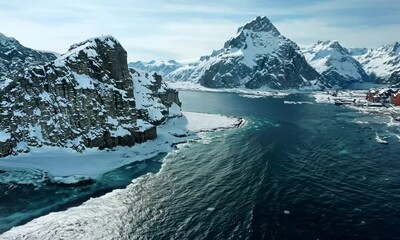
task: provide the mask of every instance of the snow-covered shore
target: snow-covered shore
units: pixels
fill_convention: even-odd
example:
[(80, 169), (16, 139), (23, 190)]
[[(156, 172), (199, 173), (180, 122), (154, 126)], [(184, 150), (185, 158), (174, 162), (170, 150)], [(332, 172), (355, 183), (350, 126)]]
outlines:
[[(153, 154), (172, 150), (171, 143), (178, 141), (193, 139), (198, 137), (197, 133), (205, 131), (242, 127), (246, 122), (244, 119), (211, 114), (187, 112), (183, 112), (183, 117), (170, 119), (166, 124), (159, 127), (159, 136), (155, 141), (132, 147), (133, 148), (119, 148), (115, 151), (108, 152), (95, 150), (81, 154), (82, 157), (79, 162), (74, 159), (74, 163), (80, 164), (82, 160), (90, 161), (94, 170), (89, 170), (89, 164), (83, 168), (79, 166), (72, 167), (72, 163), (65, 163), (79, 155), (78, 153), (64, 152), (67, 154), (59, 154), (59, 159), (55, 159), (55, 151), (51, 154), (54, 158), (45, 159), (41, 162), (38, 160), (32, 163), (26, 162), (25, 166), (23, 160), (19, 160), (20, 157), (10, 158), (0, 161), (0, 166), (13, 166), (11, 162), (17, 160), (18, 164), (15, 164), (14, 167), (34, 167), (46, 169), (51, 173), (56, 174), (75, 173), (78, 171), (88, 174), (98, 174), (104, 171), (108, 171), (117, 166), (149, 157)], [(130, 189), (134, 187), (147, 177), (155, 177), (150, 175), (146, 175), (135, 180), (124, 189), (118, 189), (98, 198), (92, 198), (81, 205), (77, 207), (70, 208), (65, 211), (52, 213), (33, 220), (24, 225), (16, 227), (0, 235), (0, 239), (107, 239), (118, 236), (118, 225), (123, 223), (124, 219), (119, 219), (129, 210), (127, 205), (123, 203), (130, 193)], [(189, 137), (176, 137), (175, 135), (183, 133), (189, 134)], [(59, 165), (54, 164), (49, 167), (45, 165), (52, 161), (58, 162)], [(67, 169), (57, 171), (56, 167), (63, 168), (62, 164), (66, 164)], [(37, 152), (38, 155), (46, 156), (45, 151)], [(23, 158), (25, 161), (29, 160), (28, 156), (36, 153), (32, 153)], [(132, 154), (127, 158), (123, 158), (124, 154)], [(98, 156), (104, 155), (108, 157), (97, 159)], [(102, 226), (103, 230), (99, 230), (98, 226)]]
[(217, 89), (213, 88), (209, 88), (199, 85), (201, 84), (190, 82), (181, 82), (168, 82), (168, 85), (173, 88), (178, 90), (189, 91), (217, 92), (236, 93), (243, 97), (253, 98), (266, 97), (277, 97), (281, 98), (291, 94), (303, 92), (310, 92), (306, 90), (303, 91), (301, 90), (277, 90), (265, 87), (257, 89), (250, 89), (242, 87), (234, 88), (219, 88)]
[[(206, 131), (239, 127), (244, 120), (239, 118), (211, 114), (187, 112), (183, 112), (183, 116), (178, 118), (171, 118), (165, 124), (158, 127), (158, 136), (155, 140), (129, 147), (118, 147), (112, 150), (87, 149), (82, 154), (67, 148), (60, 148), (50, 147), (34, 148), (28, 153), (5, 157), (0, 159), (0, 168), (9, 171), (32, 171), (37, 175), (38, 171), (41, 171), (46, 179), (41, 180), (53, 179), (59, 182), (64, 178), (67, 183), (74, 183), (75, 178), (77, 182), (81, 179), (94, 178), (112, 170), (136, 161), (142, 161), (156, 156), (161, 153), (165, 153), (171, 151), (176, 144), (198, 138), (195, 133)], [(10, 179), (13, 181), (18, 181), (18, 179)], [(6, 177), (12, 178), (12, 174)], [(23, 180), (27, 183), (27, 178)]]
[(375, 114), (389, 116), (393, 121), (392, 115), (400, 115), (400, 107), (389, 104), (381, 105), (383, 104), (372, 103), (366, 100), (366, 96), (368, 92), (367, 90), (342, 90), (336, 93), (338, 94), (334, 94), (327, 92), (319, 92), (313, 93), (316, 103), (334, 104), (338, 102), (342, 102), (347, 103), (341, 106), (352, 109), (367, 114)]

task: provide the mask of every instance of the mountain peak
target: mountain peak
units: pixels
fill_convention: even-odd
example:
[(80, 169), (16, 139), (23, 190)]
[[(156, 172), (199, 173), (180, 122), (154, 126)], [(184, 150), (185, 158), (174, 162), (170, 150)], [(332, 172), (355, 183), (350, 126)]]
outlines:
[(67, 59), (73, 61), (77, 60), (80, 53), (83, 52), (86, 56), (90, 58), (94, 58), (106, 52), (113, 50), (118, 50), (118, 52), (124, 52), (124, 55), (126, 55), (126, 52), (120, 44), (118, 40), (111, 36), (105, 36), (90, 38), (82, 42), (71, 45), (67, 53), (61, 55), (58, 59), (62, 61)]
[(332, 49), (336, 50), (342, 54), (349, 54), (348, 50), (343, 47), (337, 40), (329, 40), (325, 41), (319, 41), (310, 48), (321, 49), (319, 50), (326, 49)]
[(249, 30), (255, 32), (271, 32), (277, 35), (280, 35), (280, 33), (276, 28), (266, 16), (259, 16), (254, 19), (238, 29), (238, 33), (244, 30)]
[(107, 35), (105, 36), (90, 38), (82, 42), (77, 43), (70, 46), (69, 51), (80, 48), (84, 47), (95, 46), (99, 43), (105, 44), (112, 48), (114, 48), (115, 44), (116, 44), (120, 45), (119, 41), (112, 36), (111, 35)]

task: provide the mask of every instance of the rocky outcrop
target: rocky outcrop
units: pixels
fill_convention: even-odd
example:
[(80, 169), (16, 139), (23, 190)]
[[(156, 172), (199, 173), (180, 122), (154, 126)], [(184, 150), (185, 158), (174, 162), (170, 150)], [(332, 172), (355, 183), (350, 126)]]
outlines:
[(168, 88), (167, 84), (163, 81), (161, 76), (156, 73), (152, 74), (138, 70), (139, 69), (130, 68), (131, 75), (134, 83), (136, 104), (139, 118), (143, 119), (153, 124), (160, 124), (170, 117), (180, 115), (180, 111), (181, 103), (178, 96), (178, 91)]
[(371, 80), (364, 70), (360, 63), (351, 56), (347, 49), (343, 48), (337, 41), (319, 41), (316, 43), (309, 47), (301, 49), (308, 62), (321, 74), (328, 80), (329, 84), (333, 86), (344, 87), (349, 84), (354, 82), (367, 81)]
[[(169, 111), (173, 104), (180, 104), (177, 94), (167, 88), (158, 75), (154, 75), (145, 87), (138, 83), (128, 68), (127, 61), (127, 53), (117, 40), (110, 36), (89, 39), (71, 46), (68, 52), (51, 62), (25, 71), (23, 75), (17, 78), (0, 91), (1, 102), (0, 111), (0, 156), (26, 151), (33, 147), (40, 147), (44, 145), (63, 147), (69, 147), (81, 152), (86, 147), (109, 148), (117, 146), (131, 146), (138, 142), (142, 142), (156, 138), (157, 134), (155, 124), (161, 123), (166, 117), (170, 116)], [(147, 111), (152, 114), (162, 114), (160, 121), (153, 121), (151, 125), (145, 120), (153, 120), (140, 113)], [(152, 102), (142, 98), (141, 91), (147, 90)], [(158, 108), (165, 110), (158, 112), (153, 108), (153, 101), (159, 103)]]
[(295, 43), (281, 35), (267, 17), (258, 17), (238, 29), (236, 36), (227, 41), (222, 49), (215, 51), (209, 56), (202, 57), (199, 62), (191, 66), (185, 66), (171, 73), (166, 77), (169, 79), (177, 78), (188, 81), (197, 82), (204, 86), (212, 88), (233, 88), (238, 87), (255, 88), (266, 87), (276, 89), (304, 88), (319, 89), (324, 88), (326, 79), (308, 64), (299, 48)]

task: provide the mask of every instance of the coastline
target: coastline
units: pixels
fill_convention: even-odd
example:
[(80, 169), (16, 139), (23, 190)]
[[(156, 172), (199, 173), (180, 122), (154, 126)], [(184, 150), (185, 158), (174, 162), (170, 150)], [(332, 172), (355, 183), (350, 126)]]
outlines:
[[(89, 199), (77, 207), (72, 207), (64, 211), (58, 212), (52, 212), (34, 219), (26, 224), (14, 227), (0, 235), (0, 239), (15, 239), (27, 237), (34, 239), (53, 239), (62, 237), (63, 233), (57, 231), (61, 224), (70, 238), (68, 229), (74, 229), (75, 224), (80, 224), (82, 232), (77, 232), (73, 239), (87, 239), (88, 235), (92, 239), (98, 239), (104, 237), (101, 232), (97, 231), (95, 227), (105, 217), (117, 216), (127, 210), (127, 206), (123, 204), (124, 200), (129, 194), (129, 190), (146, 178), (155, 176), (149, 173), (132, 180), (132, 183), (122, 189), (116, 189), (99, 197)], [(247, 122), (244, 118), (231, 117), (214, 114), (187, 112), (183, 112), (183, 117), (170, 119), (167, 123), (161, 126), (161, 137), (153, 142), (165, 143), (157, 145), (166, 148), (158, 150), (157, 154), (163, 151), (168, 153), (165, 159), (176, 150), (180, 148), (179, 144), (186, 144), (191, 141), (200, 140), (201, 138), (197, 133), (210, 132), (243, 127)], [(120, 154), (129, 149), (119, 149), (115, 151), (97, 151), (103, 153)], [(186, 137), (175, 137), (173, 134), (186, 132)], [(166, 139), (170, 139), (167, 145)], [(108, 226), (111, 230), (113, 226)], [(176, 140), (182, 140), (180, 143)]]
[[(20, 154), (16, 156), (8, 156), (0, 159), (0, 169), (4, 171), (14, 171), (23, 170), (29, 172), (34, 172), (36, 176), (39, 170), (43, 175), (43, 178), (38, 180), (37, 178), (33, 181), (49, 181), (55, 183), (74, 184), (91, 179), (94, 180), (103, 174), (128, 164), (145, 160), (156, 156), (162, 153), (167, 153), (173, 150), (177, 144), (183, 143), (197, 139), (196, 133), (203, 132), (242, 127), (245, 122), (243, 118), (228, 117), (214, 114), (183, 112), (181, 117), (168, 119), (166, 123), (158, 127), (158, 135), (156, 139), (130, 147), (117, 147), (113, 149), (104, 150), (92, 149), (87, 149), (83, 153), (79, 153), (71, 149), (51, 147), (34, 148), (28, 153)], [(19, 179), (0, 179), (6, 181), (15, 181)], [(25, 184), (28, 179), (24, 179)]]

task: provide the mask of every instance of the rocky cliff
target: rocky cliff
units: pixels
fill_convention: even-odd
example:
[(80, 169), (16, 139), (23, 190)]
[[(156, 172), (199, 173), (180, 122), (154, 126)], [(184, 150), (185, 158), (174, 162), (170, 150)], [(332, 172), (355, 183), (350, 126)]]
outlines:
[[(85, 147), (111, 148), (117, 146), (131, 146), (138, 142), (145, 141), (156, 137), (156, 129), (154, 125), (162, 122), (169, 114), (169, 108), (175, 101), (177, 106), (175, 110), (178, 115), (180, 102), (175, 91), (169, 98), (164, 96), (162, 92), (172, 92), (165, 87), (163, 89), (161, 80), (149, 82), (147, 86), (150, 92), (154, 94), (153, 98), (166, 106), (160, 114), (164, 117), (149, 123), (150, 118), (144, 117), (136, 107), (135, 98), (140, 99), (140, 84), (136, 84), (127, 64), (127, 53), (118, 41), (110, 36), (88, 39), (88, 40), (71, 46), (68, 52), (51, 62), (26, 70), (6, 87), (1, 90), (0, 123), (0, 155), (6, 155), (23, 151), (29, 151), (29, 148), (46, 145), (72, 148), (81, 152)], [(144, 103), (140, 103), (141, 110), (147, 106), (143, 107)]]
[(184, 66), (169, 74), (166, 78), (174, 80), (183, 80), (197, 82), (204, 86), (214, 88), (231, 88), (238, 87), (255, 88), (266, 87), (276, 89), (284, 89), (305, 87), (310, 88), (319, 89), (324, 87), (326, 79), (308, 64), (299, 48), (295, 43), (281, 35), (267, 17), (258, 17), (238, 29), (236, 36), (227, 41), (222, 49), (215, 51), (209, 56), (202, 57), (199, 62), (188, 66)]
[(335, 86), (344, 87), (349, 84), (353, 82), (365, 81), (369, 81), (370, 79), (368, 75), (364, 70), (361, 64), (351, 56), (347, 49), (341, 46), (339, 42), (335, 41), (319, 41), (316, 43), (309, 47), (301, 49), (308, 62), (321, 74), (327, 79), (330, 85)]

